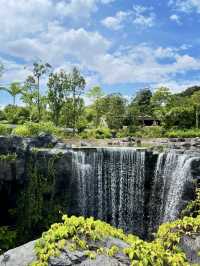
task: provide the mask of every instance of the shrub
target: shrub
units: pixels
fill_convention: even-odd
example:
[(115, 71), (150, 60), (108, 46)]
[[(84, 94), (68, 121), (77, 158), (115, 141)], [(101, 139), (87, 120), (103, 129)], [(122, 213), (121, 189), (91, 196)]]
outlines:
[(9, 135), (10, 134), (12, 130), (10, 126), (9, 128), (9, 125), (4, 124), (0, 124), (0, 135)]
[(93, 138), (100, 139), (111, 138), (112, 136), (111, 132), (109, 128), (105, 128), (101, 127), (103, 128), (91, 129), (90, 129), (81, 133), (80, 136), (83, 138)]
[(5, 117), (8, 122), (12, 124), (21, 124), (28, 120), (30, 115), (30, 113), (28, 109), (24, 107), (15, 106), (11, 105), (9, 105), (5, 107), (4, 111)]
[(11, 229), (10, 227), (6, 226), (1, 226), (0, 229), (0, 253), (15, 247), (16, 243), (16, 231)]
[[(49, 257), (60, 256), (60, 251), (66, 248), (72, 251), (77, 250), (85, 250), (85, 256), (95, 259), (98, 254), (105, 254), (112, 256), (118, 253), (124, 253), (129, 257), (132, 266), (137, 265), (158, 265), (189, 266), (185, 254), (178, 247), (181, 237), (186, 234), (189, 235), (200, 231), (200, 215), (195, 218), (189, 217), (185, 217), (181, 220), (179, 220), (162, 225), (159, 229), (155, 240), (151, 242), (146, 242), (131, 234), (127, 235), (121, 229), (117, 229), (106, 223), (92, 218), (76, 217), (75, 216), (69, 217), (64, 214), (62, 223), (53, 224), (48, 232), (43, 233), (42, 238), (36, 242), (35, 248), (38, 260), (30, 265), (35, 266), (47, 266)], [(113, 246), (110, 248), (102, 246), (94, 249), (93, 241), (100, 241), (103, 245), (104, 241), (103, 240), (110, 237), (119, 238), (128, 244), (128, 247), (123, 249), (117, 246)]]
[(13, 135), (22, 136), (22, 137), (37, 136), (41, 133), (44, 133), (58, 135), (61, 133), (59, 129), (55, 127), (53, 123), (49, 122), (44, 122), (38, 123), (28, 122), (23, 125), (17, 126), (12, 132)]
[(142, 128), (134, 133), (135, 136), (138, 137), (155, 138), (159, 138), (164, 136), (165, 130), (164, 131), (163, 127), (159, 126), (146, 126)]
[(171, 130), (167, 132), (166, 131), (166, 135), (165, 133), (166, 137), (172, 138), (176, 138), (180, 137), (185, 138), (191, 138), (200, 137), (200, 129), (187, 129), (183, 130)]

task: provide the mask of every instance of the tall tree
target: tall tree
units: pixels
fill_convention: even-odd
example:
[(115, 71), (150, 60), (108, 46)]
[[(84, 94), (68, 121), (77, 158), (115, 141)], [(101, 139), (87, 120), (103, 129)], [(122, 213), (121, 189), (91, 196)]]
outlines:
[(167, 111), (169, 106), (172, 101), (172, 95), (169, 89), (170, 88), (163, 87), (159, 87), (161, 88), (157, 88), (153, 94), (151, 99), (151, 103), (153, 110), (153, 112), (154, 116), (160, 120), (162, 120), (164, 116)]
[(52, 66), (48, 63), (41, 63), (40, 61), (38, 62), (34, 62), (33, 65), (33, 76), (36, 80), (35, 82), (37, 90), (37, 104), (38, 116), (38, 120), (42, 119), (41, 118), (41, 111), (40, 94), (40, 80), (42, 76), (43, 76), (50, 71), (51, 67)]
[(13, 106), (15, 106), (16, 102), (16, 96), (19, 94), (21, 94), (21, 90), (22, 92), (20, 85), (20, 83), (18, 82), (13, 82), (8, 88), (6, 87), (0, 87), (0, 89), (5, 91), (7, 92), (12, 96), (13, 100)]
[(80, 96), (83, 92), (85, 88), (86, 83), (84, 77), (81, 75), (79, 70), (75, 67), (74, 69), (73, 67), (72, 73), (69, 74), (69, 88), (72, 94), (73, 102), (73, 135), (75, 135), (76, 129), (76, 124), (78, 120), (80, 113), (78, 112), (77, 103), (79, 100)]
[(37, 112), (36, 110), (37, 100), (37, 92), (36, 87), (35, 80), (33, 76), (28, 76), (25, 82), (24, 81), (24, 86), (22, 88), (21, 95), (22, 93), (21, 99), (27, 106), (30, 112), (30, 116), (29, 118), (31, 122), (32, 120), (33, 114)]
[(195, 111), (196, 115), (196, 127), (198, 130), (199, 126), (199, 120), (200, 104), (200, 91), (196, 91), (191, 97), (193, 105), (194, 105), (196, 112)]
[(69, 85), (69, 81), (68, 76), (64, 71), (61, 71), (57, 73), (52, 73), (50, 74), (47, 86), (48, 86), (48, 94), (47, 98), (48, 98), (49, 107), (52, 113), (52, 117), (55, 124), (58, 125), (59, 121), (59, 117), (62, 109), (66, 100), (66, 97), (69, 93), (69, 89), (70, 89)]
[(94, 110), (95, 114), (95, 126), (97, 127), (99, 125), (101, 116), (102, 114), (102, 104), (101, 98), (105, 95), (103, 91), (100, 86), (95, 86), (88, 91), (87, 95), (88, 99), (89, 97), (93, 103), (91, 107)]
[(146, 115), (150, 115), (152, 114), (152, 110), (151, 101), (152, 93), (150, 89), (146, 88), (139, 91), (136, 96), (132, 101), (130, 105), (130, 109), (135, 110), (137, 111), (135, 115), (138, 116), (138, 115), (141, 116), (143, 124), (144, 125), (145, 114)]
[(117, 93), (112, 93), (114, 94), (110, 94), (105, 97), (100, 100), (102, 100), (104, 104), (100, 105), (106, 110), (105, 118), (106, 118), (107, 125), (108, 123), (109, 128), (117, 130), (121, 128), (122, 128), (123, 125), (126, 118), (126, 100), (122, 95)]

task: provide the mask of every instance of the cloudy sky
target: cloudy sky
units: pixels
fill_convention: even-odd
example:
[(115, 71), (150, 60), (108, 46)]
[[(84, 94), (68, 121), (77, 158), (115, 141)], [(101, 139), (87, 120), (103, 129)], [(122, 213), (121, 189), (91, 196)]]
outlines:
[[(175, 92), (189, 86), (200, 83), (200, 0), (0, 0), (0, 61), (5, 65), (5, 72), (0, 81), (1, 84), (8, 84), (12, 81), (19, 81), (23, 82), (29, 72), (31, 64), (36, 60), (41, 59), (52, 64), (55, 70), (62, 68), (68, 70), (74, 65), (78, 66), (86, 78), (88, 88), (94, 85), (100, 84), (106, 92), (119, 92), (131, 96), (139, 89), (147, 86), (153, 88), (162, 85), (170, 86)], [(10, 101), (7, 95), (0, 93), (0, 104), (4, 104)]]

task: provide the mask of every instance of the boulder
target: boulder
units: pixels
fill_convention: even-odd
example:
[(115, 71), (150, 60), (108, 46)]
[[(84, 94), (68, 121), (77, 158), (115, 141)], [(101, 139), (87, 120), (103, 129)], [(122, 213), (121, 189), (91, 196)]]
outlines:
[(26, 266), (35, 261), (36, 260), (36, 256), (34, 251), (34, 247), (35, 241), (33, 241), (26, 244), (16, 248), (8, 251), (1, 256), (0, 257), (0, 265), (11, 266)]
[(184, 251), (189, 262), (192, 264), (200, 265), (200, 256), (198, 256), (198, 253), (200, 249), (200, 235), (192, 237), (190, 236), (186, 236), (182, 237), (181, 242), (180, 240), (180, 245), (183, 250)]
[[(85, 252), (81, 250), (74, 251), (70, 251), (64, 248), (61, 252), (61, 255), (58, 257), (50, 257), (48, 265), (51, 266), (71, 266), (75, 265), (94, 266), (126, 266), (130, 265), (130, 261), (128, 257), (120, 252), (111, 257), (107, 255), (101, 254), (97, 255), (95, 259), (91, 260), (91, 259), (85, 256)], [(37, 260), (34, 250), (35, 240), (24, 245), (9, 251), (0, 256), (0, 265), (13, 266), (26, 266), (33, 262)], [(93, 243), (91, 244), (95, 250), (102, 246), (109, 248), (115, 245), (120, 248), (124, 248), (129, 246), (121, 240), (110, 237), (102, 241)]]

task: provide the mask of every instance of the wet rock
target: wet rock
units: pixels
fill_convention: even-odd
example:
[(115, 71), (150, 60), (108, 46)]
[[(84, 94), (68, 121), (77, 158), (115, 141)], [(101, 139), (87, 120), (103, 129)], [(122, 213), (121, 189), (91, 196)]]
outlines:
[(195, 264), (200, 265), (200, 256), (199, 258), (198, 253), (200, 249), (200, 236), (196, 236), (192, 237), (188, 236), (185, 236), (181, 239), (180, 246), (183, 250), (185, 253), (188, 260), (191, 264)]
[(72, 147), (72, 145), (67, 144), (60, 142), (56, 144), (54, 148), (57, 149), (71, 149)]
[(81, 147), (88, 147), (90, 145), (88, 143), (81, 141), (80, 144)]
[(47, 148), (51, 148), (55, 147), (55, 146), (58, 142), (57, 138), (50, 134), (41, 133), (38, 137), (31, 139), (30, 144), (30, 146), (32, 146), (40, 148), (40, 147)]

